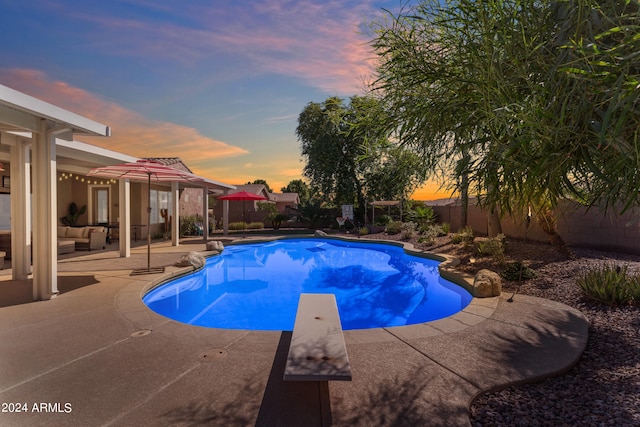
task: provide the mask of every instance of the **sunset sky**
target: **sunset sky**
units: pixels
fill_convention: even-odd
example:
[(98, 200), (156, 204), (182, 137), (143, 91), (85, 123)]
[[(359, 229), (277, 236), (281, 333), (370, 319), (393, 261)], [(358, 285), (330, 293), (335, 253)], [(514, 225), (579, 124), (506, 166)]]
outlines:
[[(95, 2), (83, 0), (0, 0), (0, 83), (93, 119), (113, 128), (110, 138), (77, 138), (86, 142), (138, 157), (179, 157), (197, 174), (233, 185), (264, 178), (276, 192), (293, 179), (301, 178), (303, 164), (295, 131), (298, 116), (308, 102), (321, 102), (330, 96), (349, 97), (362, 92), (373, 71), (369, 24), (386, 16), (382, 8), (397, 10), (402, 1), (347, 0), (307, 1), (263, 0), (234, 2), (226, 0), (109, 0)], [(438, 186), (426, 186), (413, 196), (418, 199), (446, 197), (446, 193), (434, 194)]]

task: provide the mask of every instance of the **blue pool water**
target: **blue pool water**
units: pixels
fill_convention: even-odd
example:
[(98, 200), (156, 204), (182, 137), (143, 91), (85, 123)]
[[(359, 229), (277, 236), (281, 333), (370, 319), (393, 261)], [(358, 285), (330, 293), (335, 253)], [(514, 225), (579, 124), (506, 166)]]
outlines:
[(461, 310), (468, 305), (473, 297), (463, 287), (439, 277), (437, 261), (405, 254), (402, 248), (387, 244), (354, 242), (329, 239), (310, 238), (280, 240), (264, 243), (235, 245), (226, 247), (221, 255), (208, 258), (205, 268), (162, 285), (144, 296), (143, 302), (156, 313), (187, 324), (217, 328), (265, 330), (293, 330), (299, 293), (330, 293), (335, 294), (343, 329), (362, 329), (415, 324), (447, 317)]

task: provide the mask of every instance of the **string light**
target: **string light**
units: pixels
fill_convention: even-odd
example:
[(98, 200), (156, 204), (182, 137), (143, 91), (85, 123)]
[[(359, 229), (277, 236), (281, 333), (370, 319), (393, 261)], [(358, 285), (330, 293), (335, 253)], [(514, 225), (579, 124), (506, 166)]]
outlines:
[[(60, 182), (71, 179), (74, 179), (83, 183), (85, 182), (85, 177), (83, 176), (71, 173), (61, 172), (58, 179)], [(97, 181), (99, 180), (94, 180), (86, 179), (86, 183), (90, 185), (92, 184), (97, 185), (112, 185), (117, 183), (117, 180), (113, 179), (103, 180)]]

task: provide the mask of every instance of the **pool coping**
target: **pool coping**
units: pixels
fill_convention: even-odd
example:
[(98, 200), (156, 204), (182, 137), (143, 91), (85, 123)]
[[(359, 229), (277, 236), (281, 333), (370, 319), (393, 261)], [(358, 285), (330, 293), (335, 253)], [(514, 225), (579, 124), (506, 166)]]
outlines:
[[(312, 238), (370, 243), (387, 244), (403, 248), (406, 253), (416, 256), (440, 261), (438, 267), (440, 276), (464, 288), (472, 294), (472, 300), (464, 309), (448, 317), (411, 325), (367, 329), (347, 330), (343, 331), (346, 343), (365, 343), (392, 341), (398, 339), (407, 340), (431, 337), (460, 331), (479, 324), (492, 316), (498, 305), (499, 297), (480, 298), (473, 296), (473, 279), (470, 275), (454, 270), (460, 262), (458, 258), (419, 249), (409, 242), (402, 242), (380, 239), (370, 239), (327, 235), (310, 237), (290, 236), (262, 236), (249, 239), (235, 240), (229, 245), (237, 245), (306, 238)], [(128, 297), (126, 306), (117, 305), (121, 315), (137, 325), (143, 317), (152, 325), (158, 322), (171, 321), (188, 326), (199, 327), (203, 326), (185, 324), (153, 312), (142, 300), (147, 293), (169, 281), (202, 269), (205, 266), (199, 268), (191, 267), (173, 267), (150, 282), (133, 282), (120, 291), (125, 295), (135, 291), (139, 295), (133, 302)], [(219, 255), (221, 251), (199, 251), (206, 259)], [(141, 316), (141, 311), (148, 311), (148, 316)], [(152, 328), (143, 324), (139, 328), (144, 329)], [(211, 329), (228, 330), (221, 328), (207, 328)], [(258, 332), (274, 332), (272, 331), (254, 331)]]
[[(331, 382), (325, 393), (307, 382), (285, 382), (282, 378), (291, 332), (234, 330), (194, 327), (155, 314), (142, 303), (142, 292), (153, 283), (194, 270), (171, 265), (177, 257), (195, 251), (209, 254), (203, 241), (192, 247), (161, 244), (154, 247), (155, 261), (166, 266), (166, 275), (129, 276), (133, 267), (146, 262), (146, 252), (135, 253), (129, 262), (113, 262), (118, 253), (107, 257), (103, 254), (86, 254), (86, 260), (61, 271), (59, 281), (70, 289), (54, 299), (0, 308), (1, 330), (8, 345), (1, 348), (6, 375), (1, 380), (0, 394), (5, 402), (70, 402), (73, 412), (56, 414), (38, 412), (0, 415), (0, 424), (23, 426), (52, 424), (81, 425), (207, 424), (215, 420), (224, 425), (320, 425), (321, 420), (332, 419), (339, 425), (363, 424), (383, 426), (382, 420), (399, 420), (412, 425), (469, 425), (469, 404), (482, 392), (534, 381), (566, 372), (578, 361), (588, 342), (589, 322), (582, 313), (562, 303), (519, 294), (514, 298), (476, 299), (483, 312), (466, 314), (465, 319), (448, 318), (416, 326), (346, 332), (345, 336), (354, 380)], [(330, 404), (330, 415), (316, 404), (321, 400)], [(497, 306), (490, 317), (483, 319), (495, 301)], [(418, 339), (402, 339), (413, 336), (426, 336)], [(105, 259), (93, 265), (95, 258)]]

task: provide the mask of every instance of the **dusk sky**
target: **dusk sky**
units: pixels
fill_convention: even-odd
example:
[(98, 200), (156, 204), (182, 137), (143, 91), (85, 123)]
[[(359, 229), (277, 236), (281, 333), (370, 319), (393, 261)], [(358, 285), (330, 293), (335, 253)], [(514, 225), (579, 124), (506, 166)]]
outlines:
[[(113, 0), (96, 2), (83, 0), (0, 0), (0, 83), (93, 119), (113, 128), (110, 138), (77, 138), (82, 141), (138, 157), (180, 157), (193, 172), (232, 185), (264, 178), (276, 192), (293, 179), (302, 178), (303, 162), (295, 133), (298, 115), (309, 102), (321, 102), (330, 96), (348, 97), (362, 93), (373, 72), (373, 55), (368, 43), (371, 38), (368, 25), (385, 17), (384, 8), (396, 10), (405, 2), (366, 0), (291, 1), (281, 0), (230, 1), (226, 0)], [(432, 186), (415, 193), (414, 199), (446, 197)]]

